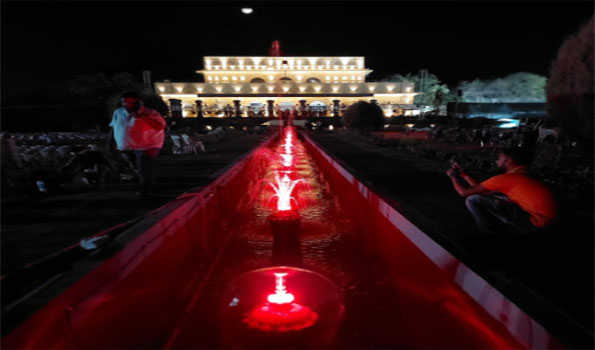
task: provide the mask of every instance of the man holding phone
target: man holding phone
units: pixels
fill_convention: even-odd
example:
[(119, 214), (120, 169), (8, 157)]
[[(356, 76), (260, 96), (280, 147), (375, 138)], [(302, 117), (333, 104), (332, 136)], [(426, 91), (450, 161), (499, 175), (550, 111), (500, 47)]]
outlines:
[(130, 150), (134, 150), (136, 157), (136, 162), (137, 168), (141, 177), (141, 196), (148, 196), (152, 194), (152, 187), (156, 160), (163, 145), (166, 123), (164, 119), (157, 111), (144, 107), (139, 95), (134, 92), (127, 92), (123, 94), (121, 99), (122, 107), (114, 111), (110, 125), (112, 128), (108, 138), (108, 144), (113, 138), (116, 142), (117, 147), (119, 151)]
[(524, 234), (540, 231), (552, 224), (557, 219), (557, 204), (551, 191), (545, 184), (529, 176), (527, 172), (527, 166), (530, 162), (528, 154), (519, 148), (500, 149), (496, 165), (505, 173), (492, 177), (480, 183), (465, 173), (458, 163), (453, 161), (450, 169), (446, 172), (458, 194), (466, 199), (465, 203), (481, 231), (487, 234), (497, 234), (501, 233)]

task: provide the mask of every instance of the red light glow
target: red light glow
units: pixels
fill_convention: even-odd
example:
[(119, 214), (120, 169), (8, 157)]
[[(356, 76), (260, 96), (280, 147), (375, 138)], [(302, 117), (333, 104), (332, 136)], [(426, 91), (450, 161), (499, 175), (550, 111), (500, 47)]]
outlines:
[(287, 154), (291, 154), (291, 150), (293, 146), (292, 143), (293, 136), (292, 131), (293, 131), (292, 128), (288, 127), (286, 128), (285, 137), (285, 141), (284, 145), (285, 153)]
[(299, 183), (304, 181), (300, 179), (293, 180), (287, 175), (294, 172), (293, 168), (296, 154), (293, 152), (296, 147), (293, 142), (295, 132), (292, 127), (285, 127), (284, 132), (283, 143), (278, 151), (279, 158), (278, 159), (280, 167), (275, 176), (275, 183), (270, 183), (275, 193), (272, 198), (277, 198), (277, 212), (293, 210), (292, 209), (291, 201), (296, 199), (291, 196), (295, 186)]
[(293, 161), (293, 155), (284, 153), (285, 154), (281, 154), (282, 160), (282, 162), (283, 166), (288, 167), (289, 167), (292, 165)]
[(316, 323), (318, 319), (318, 315), (309, 308), (295, 303), (280, 305), (266, 303), (252, 310), (243, 321), (247, 325), (252, 328), (267, 332), (281, 332), (298, 331), (310, 327)]
[(310, 327), (316, 323), (318, 319), (318, 314), (307, 307), (293, 302), (295, 298), (293, 294), (287, 292), (284, 282), (284, 278), (288, 273), (274, 273), (275, 277), (275, 293), (267, 295), (267, 302), (251, 310), (243, 320), (246, 325), (252, 328), (267, 332), (281, 332), (298, 331)]
[(276, 280), (276, 288), (274, 294), (270, 294), (267, 299), (270, 303), (281, 304), (285, 304), (290, 303), (294, 300), (294, 296), (290, 293), (287, 293), (286, 289), (284, 285), (283, 277), (287, 275), (287, 273), (274, 273)]

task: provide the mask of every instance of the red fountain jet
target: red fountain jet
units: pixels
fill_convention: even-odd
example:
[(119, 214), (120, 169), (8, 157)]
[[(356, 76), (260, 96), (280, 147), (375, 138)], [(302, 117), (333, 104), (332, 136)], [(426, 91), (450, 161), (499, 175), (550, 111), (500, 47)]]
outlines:
[(298, 331), (312, 326), (318, 321), (318, 314), (306, 306), (295, 303), (293, 294), (287, 292), (284, 282), (284, 278), (288, 273), (274, 273), (275, 277), (275, 293), (268, 295), (267, 302), (255, 308), (247, 314), (243, 321), (246, 325), (252, 328), (267, 332), (281, 332)]

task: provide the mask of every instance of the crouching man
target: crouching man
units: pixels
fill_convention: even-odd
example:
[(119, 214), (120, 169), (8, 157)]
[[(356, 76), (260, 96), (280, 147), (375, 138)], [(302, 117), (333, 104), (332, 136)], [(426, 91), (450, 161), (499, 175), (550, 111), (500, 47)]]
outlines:
[(504, 233), (517, 234), (526, 234), (541, 231), (553, 223), (557, 217), (557, 205), (551, 192), (545, 184), (527, 175), (527, 166), (530, 162), (529, 156), (523, 150), (516, 148), (499, 150), (496, 165), (505, 173), (488, 179), (480, 183), (465, 173), (458, 163), (454, 162), (446, 173), (450, 178), (455, 189), (459, 195), (466, 198), (466, 206), (472, 215), (479, 229), (486, 234), (500, 234)]

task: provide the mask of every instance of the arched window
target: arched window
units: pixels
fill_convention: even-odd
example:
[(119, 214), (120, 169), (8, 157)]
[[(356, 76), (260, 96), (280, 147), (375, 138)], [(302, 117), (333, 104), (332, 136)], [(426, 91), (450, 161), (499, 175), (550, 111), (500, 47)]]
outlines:
[(306, 83), (321, 83), (321, 82), (318, 78), (310, 77), (312, 78), (308, 78), (306, 81)]
[(253, 102), (248, 105), (248, 109), (253, 111), (256, 113), (257, 113), (264, 110), (266, 107), (267, 106), (263, 103), (257, 102)]
[(295, 106), (293, 102), (281, 102), (277, 105), (279, 109), (279, 110), (284, 111), (290, 110), (294, 110)]
[(292, 79), (287, 77), (282, 77), (281, 79), (280, 77), (280, 81), (285, 82), (292, 82)]
[(250, 80), (250, 83), (265, 83), (265, 80), (261, 78), (252, 78), (254, 79)]
[(313, 101), (309, 103), (309, 109), (312, 111), (322, 112), (326, 110), (327, 107), (326, 104), (320, 101)]

